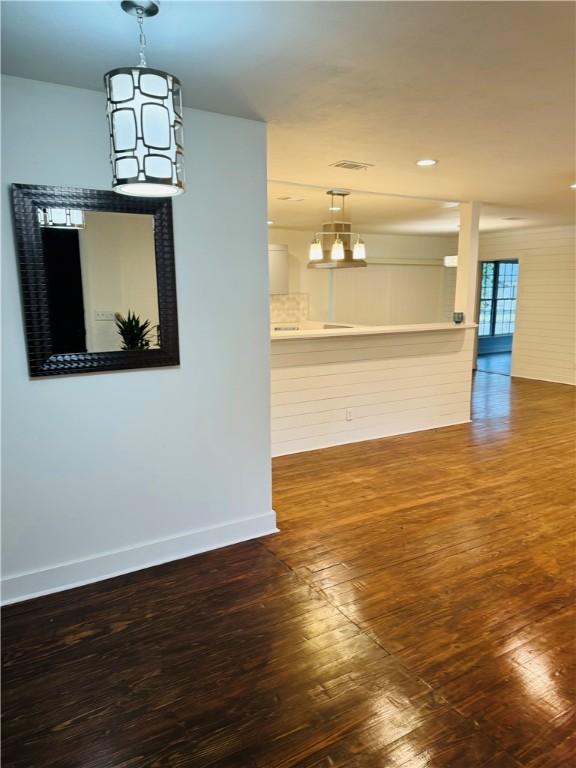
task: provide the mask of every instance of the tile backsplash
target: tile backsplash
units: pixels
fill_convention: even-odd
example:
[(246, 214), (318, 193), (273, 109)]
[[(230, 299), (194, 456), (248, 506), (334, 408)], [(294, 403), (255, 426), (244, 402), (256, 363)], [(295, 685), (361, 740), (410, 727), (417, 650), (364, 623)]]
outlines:
[(280, 323), (299, 322), (308, 319), (309, 305), (309, 299), (308, 294), (280, 294), (280, 295), (270, 295), (270, 323)]

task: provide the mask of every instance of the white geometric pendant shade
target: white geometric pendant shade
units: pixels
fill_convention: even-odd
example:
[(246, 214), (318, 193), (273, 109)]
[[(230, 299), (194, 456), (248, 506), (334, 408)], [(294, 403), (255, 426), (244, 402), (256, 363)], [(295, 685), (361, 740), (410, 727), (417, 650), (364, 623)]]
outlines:
[(183, 124), (183, 113), (180, 81), (172, 75), (159, 70), (138, 66), (110, 70), (104, 77), (106, 91), (114, 190), (122, 194), (141, 196), (161, 197), (178, 195), (185, 191)]

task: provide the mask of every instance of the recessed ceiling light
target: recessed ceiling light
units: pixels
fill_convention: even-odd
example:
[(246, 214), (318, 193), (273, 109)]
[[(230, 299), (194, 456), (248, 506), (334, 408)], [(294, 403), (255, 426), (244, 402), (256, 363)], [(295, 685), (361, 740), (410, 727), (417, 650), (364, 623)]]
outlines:
[(428, 159), (424, 158), (426, 159), (420, 159), (416, 161), (416, 165), (422, 167), (428, 167), (436, 165), (438, 161), (434, 159)]
[(454, 208), (459, 206), (460, 204), (461, 203), (457, 202), (448, 201), (443, 203), (443, 207), (446, 208)]
[(338, 212), (342, 210), (343, 209), (339, 206), (330, 206), (328, 210), (332, 212)]
[(275, 222), (272, 220), (268, 220), (267, 223), (268, 226), (270, 226), (274, 224)]
[(570, 186), (571, 189), (575, 189), (576, 191), (576, 183), (572, 183)]

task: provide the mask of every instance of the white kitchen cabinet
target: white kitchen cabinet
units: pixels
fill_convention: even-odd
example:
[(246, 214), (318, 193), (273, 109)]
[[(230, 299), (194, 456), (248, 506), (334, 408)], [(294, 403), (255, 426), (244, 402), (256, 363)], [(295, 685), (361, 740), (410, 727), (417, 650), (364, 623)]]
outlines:
[(269, 293), (272, 295), (289, 293), (289, 263), (288, 246), (280, 244), (269, 244), (268, 249), (269, 273)]

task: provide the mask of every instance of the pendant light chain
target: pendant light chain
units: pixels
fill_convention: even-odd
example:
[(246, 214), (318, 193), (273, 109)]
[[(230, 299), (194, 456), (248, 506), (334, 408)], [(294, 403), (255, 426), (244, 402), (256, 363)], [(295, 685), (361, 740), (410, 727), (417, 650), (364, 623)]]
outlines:
[(146, 54), (145, 56), (147, 42), (146, 37), (144, 31), (144, 17), (142, 8), (138, 7), (137, 10), (137, 22), (139, 26), (139, 62), (138, 66), (145, 68), (147, 67)]

